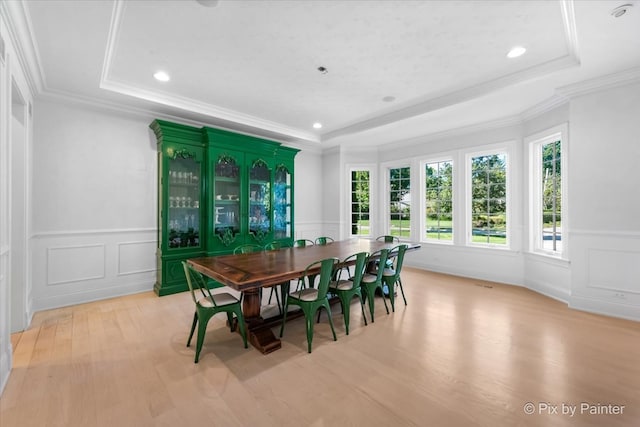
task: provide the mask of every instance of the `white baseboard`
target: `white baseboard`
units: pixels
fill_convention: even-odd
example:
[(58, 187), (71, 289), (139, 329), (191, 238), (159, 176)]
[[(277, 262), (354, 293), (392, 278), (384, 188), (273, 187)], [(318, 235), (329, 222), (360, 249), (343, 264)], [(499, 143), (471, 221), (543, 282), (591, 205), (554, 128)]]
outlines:
[(635, 321), (640, 321), (640, 310), (638, 306), (634, 305), (617, 303), (590, 298), (573, 296), (568, 304), (570, 308), (593, 313)]
[(139, 293), (153, 291), (154, 281), (142, 281), (144, 282), (130, 283), (125, 285), (115, 286), (106, 286), (103, 288), (80, 292), (68, 293), (46, 297), (38, 297), (33, 300), (34, 311), (38, 311), (79, 304)]
[(561, 302), (568, 304), (571, 297), (569, 290), (560, 289), (551, 285), (552, 284), (539, 282), (529, 280), (525, 280), (525, 284), (524, 287), (533, 291), (541, 294)]

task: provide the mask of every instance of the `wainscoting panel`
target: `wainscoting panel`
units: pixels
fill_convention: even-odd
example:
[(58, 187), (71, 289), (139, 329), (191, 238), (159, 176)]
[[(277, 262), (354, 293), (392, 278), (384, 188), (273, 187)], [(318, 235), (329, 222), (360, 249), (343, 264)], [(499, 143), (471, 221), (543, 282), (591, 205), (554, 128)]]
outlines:
[(82, 281), (105, 278), (105, 244), (93, 244), (87, 245), (64, 247), (49, 247), (47, 250), (47, 286)]
[(93, 231), (44, 233), (35, 235), (31, 240), (32, 291), (33, 309), (35, 311), (98, 300), (139, 292), (152, 291), (156, 276), (155, 256), (156, 252), (156, 229), (129, 229), (127, 230), (99, 230)]
[(572, 282), (570, 306), (578, 309), (636, 320), (640, 320), (640, 251), (640, 233), (631, 231), (627, 232), (575, 232), (571, 233)]
[(640, 278), (640, 251), (600, 250), (602, 249), (588, 248), (588, 287), (597, 288), (626, 292), (640, 292), (638, 285)]
[(123, 275), (150, 272), (154, 272), (156, 268), (156, 259), (155, 254), (157, 243), (156, 241), (148, 241), (146, 242), (134, 242), (120, 243), (118, 253), (119, 257), (118, 268), (118, 274)]

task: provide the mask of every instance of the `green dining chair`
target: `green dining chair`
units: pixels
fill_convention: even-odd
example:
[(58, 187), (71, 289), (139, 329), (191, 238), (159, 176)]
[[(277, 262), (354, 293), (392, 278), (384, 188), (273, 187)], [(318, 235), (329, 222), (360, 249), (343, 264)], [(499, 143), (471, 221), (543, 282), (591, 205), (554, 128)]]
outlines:
[[(345, 325), (346, 335), (349, 335), (350, 308), (353, 297), (358, 296), (365, 325), (367, 325), (367, 321), (364, 309), (364, 300), (361, 287), (362, 278), (363, 278), (366, 266), (366, 262), (369, 255), (366, 251), (348, 256), (341, 264), (335, 279), (329, 285), (329, 292), (337, 296), (340, 301)], [(351, 274), (349, 265), (355, 261), (354, 273)], [(346, 271), (346, 278), (342, 280), (341, 275)]]
[[(299, 306), (305, 316), (308, 351), (310, 354), (312, 350), (313, 331), (314, 325), (314, 315), (322, 308), (326, 309), (334, 340), (337, 340), (333, 323), (329, 301), (327, 295), (330, 281), (339, 262), (338, 258), (328, 258), (323, 260), (314, 262), (306, 267), (303, 276), (299, 279), (298, 286), (295, 292), (289, 293), (287, 292), (284, 304), (284, 311), (280, 334), (282, 338), (287, 317), (288, 307), (291, 305)], [(319, 279), (317, 287), (313, 288), (303, 285), (311, 274), (317, 275), (316, 269), (320, 268)]]
[(294, 248), (301, 247), (313, 246), (315, 244), (314, 241), (313, 241), (309, 239), (298, 239), (293, 242), (293, 246)]
[(394, 302), (395, 298), (395, 289), (396, 285), (399, 287), (406, 307), (407, 303), (402, 284), (400, 275), (402, 268), (404, 256), (409, 245), (403, 244), (395, 247), (390, 250), (389, 257), (392, 261), (392, 265), (384, 269), (382, 278), (384, 285), (387, 289), (389, 298), (393, 312), (395, 312), (395, 306)]
[(390, 235), (381, 235), (376, 238), (377, 241), (382, 241), (386, 243), (391, 243), (400, 242), (399, 237)]
[(245, 244), (240, 246), (239, 246), (234, 249), (234, 254), (244, 254), (262, 251), (263, 247), (259, 245), (253, 244)]
[[(373, 272), (364, 274), (361, 282), (361, 286), (364, 290), (363, 297), (368, 303), (372, 324), (374, 321), (375, 295), (378, 289), (382, 295), (383, 291), (383, 275), (384, 269), (378, 268)], [(381, 265), (385, 265), (388, 257), (389, 251), (388, 249), (381, 249), (370, 254), (367, 260), (367, 265), (372, 265), (377, 262)], [(384, 297), (382, 298), (387, 314), (390, 314)]]
[(315, 239), (315, 244), (318, 245), (325, 245), (334, 242), (334, 239), (330, 237), (324, 236), (322, 236)]
[(184, 261), (182, 262), (188, 286), (196, 308), (191, 329), (187, 343), (187, 347), (190, 347), (191, 341), (197, 324), (198, 329), (196, 349), (194, 363), (198, 363), (206, 332), (208, 323), (211, 318), (218, 313), (225, 312), (232, 333), (234, 329), (233, 315), (235, 314), (245, 348), (248, 348), (246, 329), (240, 301), (232, 295), (228, 293), (220, 293), (212, 294), (209, 289), (203, 276)]

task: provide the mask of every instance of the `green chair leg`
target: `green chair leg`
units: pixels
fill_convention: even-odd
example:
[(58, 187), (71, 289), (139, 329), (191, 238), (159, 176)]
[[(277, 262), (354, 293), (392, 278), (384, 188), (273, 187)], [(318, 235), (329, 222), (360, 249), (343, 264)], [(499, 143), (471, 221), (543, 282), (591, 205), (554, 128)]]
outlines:
[(191, 328), (189, 336), (186, 347), (190, 347), (191, 342), (198, 320), (198, 316), (197, 312), (198, 311), (194, 312), (194, 317)]

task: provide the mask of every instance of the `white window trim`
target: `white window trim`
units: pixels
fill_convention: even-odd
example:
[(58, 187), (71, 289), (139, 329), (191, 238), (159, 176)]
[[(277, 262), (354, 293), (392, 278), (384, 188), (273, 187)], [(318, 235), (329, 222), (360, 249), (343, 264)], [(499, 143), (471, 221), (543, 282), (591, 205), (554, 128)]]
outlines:
[[(529, 251), (535, 254), (564, 260), (568, 259), (568, 195), (567, 190), (568, 178), (568, 124), (565, 123), (524, 138), (529, 150), (529, 245)], [(542, 171), (540, 166), (541, 160), (541, 145), (561, 140), (561, 157), (562, 179), (561, 185), (562, 223), (562, 251), (558, 252), (543, 249), (540, 238), (542, 234), (541, 225), (542, 221), (540, 208), (541, 192), (540, 184)]]
[[(445, 153), (437, 156), (425, 158), (419, 162), (419, 174), (420, 184), (419, 188), (420, 194), (419, 212), (420, 210), (419, 221), (419, 241), (423, 243), (450, 245), (454, 245), (456, 238), (457, 223), (456, 219), (457, 213), (456, 193), (460, 190), (456, 187), (457, 183), (456, 175), (457, 161), (457, 157), (456, 153)], [(452, 238), (450, 241), (435, 239), (428, 239), (426, 236), (426, 221), (424, 217), (426, 210), (426, 199), (425, 195), (426, 191), (426, 165), (430, 163), (436, 163), (439, 162), (451, 162), (453, 170), (452, 177), (452, 209), (454, 214), (452, 220)]]
[[(465, 186), (464, 190), (465, 198), (465, 211), (464, 215), (465, 221), (465, 245), (471, 247), (487, 248), (503, 250), (511, 250), (512, 238), (512, 216), (513, 202), (512, 189), (513, 187), (512, 164), (515, 158), (515, 151), (513, 147), (516, 141), (507, 141), (502, 143), (487, 145), (481, 147), (477, 147), (472, 151), (465, 151), (464, 155), (465, 163)], [(507, 196), (506, 221), (506, 243), (503, 245), (488, 243), (478, 243), (473, 241), (471, 221), (472, 217), (472, 170), (471, 161), (474, 157), (497, 154), (505, 154), (506, 158), (506, 192)]]
[[(377, 195), (376, 191), (377, 173), (377, 164), (348, 164), (346, 168), (347, 170), (347, 178), (346, 180), (349, 184), (349, 189), (346, 195), (346, 229), (346, 235), (352, 238), (360, 237), (364, 238), (368, 237), (373, 239), (376, 228), (376, 217)], [(369, 235), (353, 235), (351, 231), (351, 173), (354, 171), (369, 171), (369, 206)]]

